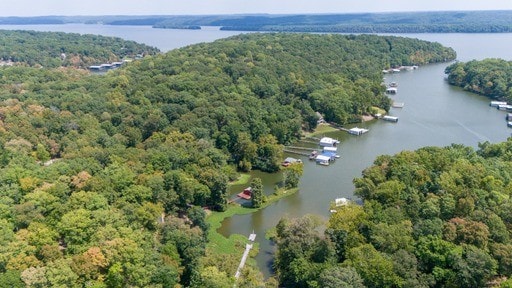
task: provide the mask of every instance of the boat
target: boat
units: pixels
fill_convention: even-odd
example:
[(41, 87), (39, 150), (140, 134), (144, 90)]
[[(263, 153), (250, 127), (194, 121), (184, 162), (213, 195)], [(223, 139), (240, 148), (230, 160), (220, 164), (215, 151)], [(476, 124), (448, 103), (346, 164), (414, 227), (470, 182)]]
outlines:
[(508, 121), (507, 123), (507, 127), (511, 128), (512, 126), (512, 121)]
[(309, 156), (310, 161), (311, 160), (314, 160), (318, 154), (318, 151), (314, 150), (313, 150)]
[(395, 82), (391, 82), (389, 85), (389, 87), (398, 87), (398, 84)]

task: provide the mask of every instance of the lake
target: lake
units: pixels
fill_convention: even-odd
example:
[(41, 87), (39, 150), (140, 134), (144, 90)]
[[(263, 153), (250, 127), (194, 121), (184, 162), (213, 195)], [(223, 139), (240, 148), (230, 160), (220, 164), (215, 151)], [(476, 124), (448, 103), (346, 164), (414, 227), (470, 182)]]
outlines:
[[(282, 217), (299, 217), (306, 214), (317, 214), (327, 219), (330, 202), (339, 197), (353, 198), (354, 187), (352, 183), (353, 178), (360, 176), (363, 169), (369, 166), (378, 155), (398, 153), (403, 150), (412, 150), (426, 146), (446, 146), (454, 143), (477, 147), (478, 143), (486, 141), (494, 143), (504, 141), (511, 135), (512, 129), (506, 128), (505, 113), (490, 107), (488, 99), (448, 85), (445, 79), (444, 70), (448, 63), (422, 66), (415, 70), (385, 75), (385, 82), (398, 82), (398, 93), (390, 97), (396, 101), (405, 103), (404, 108), (392, 108), (389, 114), (399, 117), (398, 123), (393, 123), (376, 120), (358, 125), (371, 130), (362, 136), (353, 136), (343, 132), (336, 132), (325, 135), (341, 140), (338, 150), (341, 158), (328, 167), (317, 165), (303, 157), (304, 164), (304, 174), (299, 185), (299, 192), (253, 214), (235, 216), (224, 221), (220, 231), (224, 236), (235, 233), (247, 235), (254, 230), (260, 245), (260, 252), (256, 258), (259, 266), (266, 276), (271, 275), (272, 243), (264, 238), (265, 231), (275, 226)], [(66, 25), (18, 25), (0, 26), (4, 29), (19, 29), (43, 31), (55, 31), (114, 36), (147, 44), (165, 51), (197, 43), (208, 42), (242, 33), (231, 31), (221, 31), (216, 28), (208, 27), (202, 30), (177, 30), (155, 29), (145, 26), (116, 26), (70, 24)], [(398, 36), (410, 37), (438, 42), (456, 50), (460, 61), (489, 58), (501, 58), (512, 61), (512, 34), (399, 34)], [(271, 193), (275, 183), (279, 181), (279, 175), (271, 175), (255, 171), (252, 176), (262, 178), (267, 193)]]

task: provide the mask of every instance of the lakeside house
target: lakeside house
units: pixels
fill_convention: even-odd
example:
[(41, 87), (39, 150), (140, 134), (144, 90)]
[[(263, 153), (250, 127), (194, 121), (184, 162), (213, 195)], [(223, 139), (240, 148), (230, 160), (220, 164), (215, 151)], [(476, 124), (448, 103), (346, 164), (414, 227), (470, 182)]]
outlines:
[(245, 188), (242, 192), (237, 194), (237, 196), (241, 198), (246, 200), (250, 200), (252, 195), (252, 188), (250, 187), (246, 187), (248, 188)]

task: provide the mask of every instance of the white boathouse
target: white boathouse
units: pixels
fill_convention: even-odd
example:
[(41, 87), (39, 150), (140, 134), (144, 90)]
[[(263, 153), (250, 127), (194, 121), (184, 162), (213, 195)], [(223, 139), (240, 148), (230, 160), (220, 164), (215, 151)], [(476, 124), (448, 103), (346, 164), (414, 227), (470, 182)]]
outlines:
[(324, 137), (320, 139), (319, 145), (323, 147), (332, 147), (336, 146), (339, 142), (338, 140), (328, 137)]

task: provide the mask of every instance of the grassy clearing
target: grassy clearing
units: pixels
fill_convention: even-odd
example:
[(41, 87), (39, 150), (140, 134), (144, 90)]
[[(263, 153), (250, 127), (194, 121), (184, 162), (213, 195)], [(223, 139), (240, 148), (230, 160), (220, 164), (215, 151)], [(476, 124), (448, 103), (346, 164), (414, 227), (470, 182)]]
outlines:
[(319, 124), (313, 132), (306, 133), (305, 135), (306, 137), (322, 135), (323, 134), (334, 131), (338, 131), (338, 129), (328, 124), (323, 123), (325, 124)]
[(229, 184), (232, 185), (240, 185), (248, 183), (251, 177), (251, 175), (247, 173), (242, 173), (239, 178), (235, 181)]
[[(280, 189), (273, 194), (267, 197), (266, 202), (259, 208), (254, 208), (242, 207), (241, 205), (234, 203), (229, 205), (226, 211), (222, 212), (213, 212), (208, 216), (206, 220), (210, 227), (208, 238), (209, 238), (208, 249), (215, 253), (224, 254), (238, 254), (243, 251), (247, 242), (247, 235), (233, 234), (227, 238), (216, 231), (221, 227), (222, 221), (226, 218), (236, 215), (240, 215), (252, 213), (265, 208), (274, 203), (280, 199), (298, 192), (298, 188), (288, 190)], [(258, 247), (257, 242), (253, 250), (257, 251)]]

